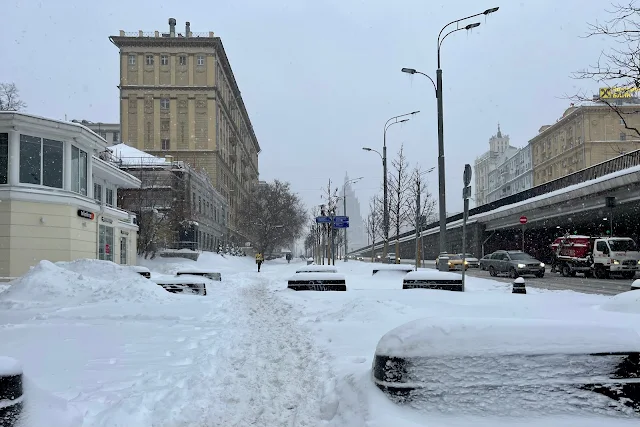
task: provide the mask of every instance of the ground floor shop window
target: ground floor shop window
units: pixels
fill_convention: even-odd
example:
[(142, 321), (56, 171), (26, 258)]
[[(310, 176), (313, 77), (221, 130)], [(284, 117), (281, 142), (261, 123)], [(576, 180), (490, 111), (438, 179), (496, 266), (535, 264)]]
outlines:
[(127, 263), (127, 238), (125, 237), (121, 237), (120, 240), (120, 264), (122, 265), (126, 265)]
[(99, 225), (99, 259), (102, 260), (113, 261), (113, 253), (114, 231), (113, 227), (103, 225)]

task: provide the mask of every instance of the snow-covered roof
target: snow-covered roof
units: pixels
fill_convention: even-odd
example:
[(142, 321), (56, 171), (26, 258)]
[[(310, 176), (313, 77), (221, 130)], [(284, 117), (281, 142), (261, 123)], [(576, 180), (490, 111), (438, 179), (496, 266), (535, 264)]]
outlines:
[(584, 354), (637, 351), (640, 347), (640, 336), (633, 328), (625, 326), (610, 326), (589, 322), (572, 322), (565, 320), (550, 320), (519, 318), (475, 318), (435, 317), (413, 321), (396, 328), (384, 335), (378, 344), (375, 354), (400, 357), (464, 356), (498, 354), (504, 355), (523, 354)]
[(108, 148), (123, 165), (133, 166), (138, 165), (166, 165), (170, 163), (164, 158), (160, 158), (123, 143), (108, 147)]

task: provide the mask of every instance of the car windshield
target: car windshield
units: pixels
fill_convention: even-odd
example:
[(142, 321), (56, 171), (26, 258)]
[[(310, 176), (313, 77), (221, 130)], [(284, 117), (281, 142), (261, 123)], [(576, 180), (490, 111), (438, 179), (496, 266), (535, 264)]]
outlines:
[(522, 253), (510, 253), (510, 258), (513, 260), (533, 260), (534, 258), (529, 255), (530, 254)]
[(448, 255), (448, 258), (451, 260), (461, 260), (462, 258), (460, 256), (456, 255)]

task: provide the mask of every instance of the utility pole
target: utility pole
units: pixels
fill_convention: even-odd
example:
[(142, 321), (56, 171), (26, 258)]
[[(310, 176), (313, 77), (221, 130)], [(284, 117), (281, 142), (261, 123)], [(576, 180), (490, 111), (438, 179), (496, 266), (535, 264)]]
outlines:
[(420, 227), (419, 228), (420, 223), (421, 191), (420, 175), (416, 172), (416, 214), (415, 219), (416, 223), (415, 230), (416, 231), (415, 236), (415, 270), (417, 271), (419, 266), (420, 260), (419, 249)]
[(471, 195), (471, 188), (469, 185), (471, 181), (472, 174), (472, 170), (470, 164), (466, 164), (464, 169), (463, 178), (464, 187), (463, 190), (463, 197), (464, 207), (463, 216), (462, 239), (462, 292), (466, 291), (465, 290), (465, 284), (466, 262), (466, 225), (468, 216), (469, 206), (469, 199)]

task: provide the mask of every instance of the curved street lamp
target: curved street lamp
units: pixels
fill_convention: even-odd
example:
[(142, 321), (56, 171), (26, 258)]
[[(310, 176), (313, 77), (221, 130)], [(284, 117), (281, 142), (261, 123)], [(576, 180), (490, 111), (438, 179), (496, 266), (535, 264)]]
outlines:
[[(426, 76), (433, 84), (436, 92), (438, 121), (438, 167), (439, 189), (439, 253), (442, 255), (447, 253), (446, 226), (446, 206), (445, 183), (445, 165), (444, 148), (443, 125), (443, 97), (442, 80), (441, 57), (441, 49), (443, 41), (450, 35), (458, 31), (467, 30), (480, 26), (479, 22), (472, 23), (462, 27), (456, 25), (456, 28), (442, 35), (445, 29), (454, 24), (457, 24), (468, 19), (483, 15), (486, 16), (499, 10), (499, 7), (493, 7), (479, 13), (455, 20), (447, 24), (440, 30), (437, 40), (437, 59), (436, 82), (426, 74), (410, 68), (402, 68), (402, 72), (410, 74), (420, 74)], [(448, 271), (448, 258), (445, 256), (439, 256), (440, 263), (438, 269), (444, 271)]]

